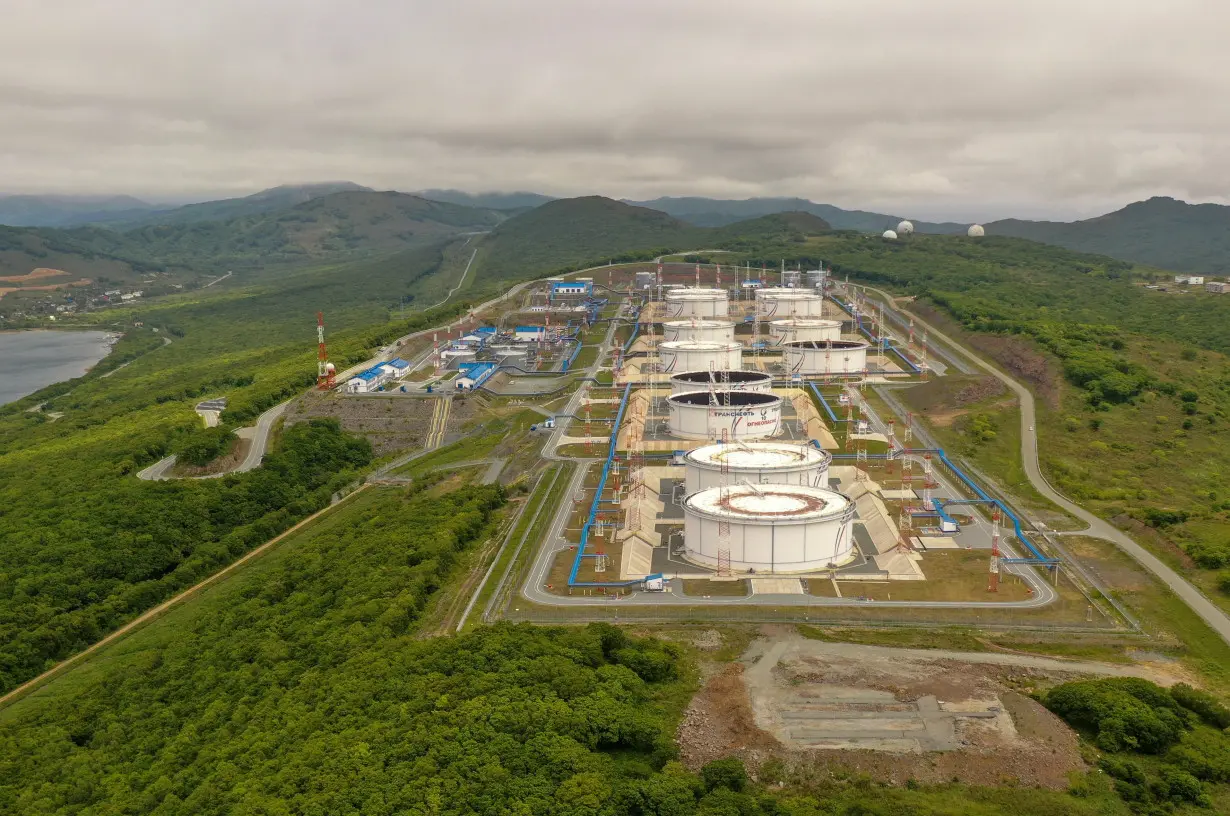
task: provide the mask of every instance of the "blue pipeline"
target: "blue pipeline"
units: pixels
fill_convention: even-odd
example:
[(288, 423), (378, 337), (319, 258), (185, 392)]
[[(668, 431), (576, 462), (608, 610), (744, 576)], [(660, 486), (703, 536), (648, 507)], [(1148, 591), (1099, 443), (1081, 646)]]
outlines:
[(816, 386), (814, 382), (808, 381), (808, 385), (817, 398), (832, 422), (836, 423), (840, 421), (827, 401)]
[[(858, 330), (867, 336), (869, 340), (876, 344), (880, 343), (880, 337), (873, 333), (864, 325), (860, 315), (855, 315), (852, 307), (838, 298), (834, 295), (829, 295), (830, 299), (840, 306), (852, 316)], [(905, 355), (891, 338), (886, 336), (884, 340), (886, 350), (893, 353), (916, 374), (922, 373), (922, 369)]]
[[(932, 453), (969, 489), (978, 497), (979, 502), (990, 504), (998, 508), (1003, 515), (1012, 522), (1015, 537), (1031, 552), (1032, 559), (1012, 559), (1010, 563), (1030, 563), (1048, 565), (1057, 564), (1057, 560), (1046, 556), (1026, 537), (1018, 517), (1004, 504), (988, 495), (969, 477), (949, 460), (942, 448), (932, 450), (915, 450), (910, 453)], [(968, 500), (957, 500), (951, 503), (959, 501), (966, 503), (973, 503)]]
[(581, 351), (582, 345), (579, 341), (576, 341), (575, 347), (570, 357), (562, 364), (561, 372), (567, 372), (574, 361)]
[(632, 385), (625, 386), (618, 411), (613, 424), (609, 442), (608, 456), (605, 460), (593, 501), (581, 534), (576, 556), (568, 577), (568, 587), (617, 587), (632, 586), (642, 582), (638, 580), (618, 582), (580, 582), (576, 580), (583, 558), (596, 557), (596, 553), (585, 553), (589, 535), (595, 522), (601, 500), (601, 496), (609, 476), (616, 450), (618, 430), (630, 396)]

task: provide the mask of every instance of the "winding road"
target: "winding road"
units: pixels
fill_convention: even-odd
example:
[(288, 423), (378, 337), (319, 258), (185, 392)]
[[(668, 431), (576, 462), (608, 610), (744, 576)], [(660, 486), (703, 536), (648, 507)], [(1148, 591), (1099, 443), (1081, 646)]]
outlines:
[[(1035, 399), (1028, 388), (981, 358), (967, 353), (972, 362), (1002, 382), (1016, 394), (1021, 408), (1022, 459), (1027, 477), (1035, 489), (1046, 498), (1089, 526), (1082, 534), (1112, 542), (1165, 584), (1228, 643), (1230, 643), (1230, 617), (1177, 572), (1113, 525), (1063, 496), (1051, 485), (1042, 472), (1039, 463)], [(916, 323), (927, 326), (930, 336), (938, 338), (952, 348), (964, 350), (963, 346), (914, 314), (897, 306), (892, 294), (873, 287), (862, 287), (880, 294), (892, 309), (913, 318)]]

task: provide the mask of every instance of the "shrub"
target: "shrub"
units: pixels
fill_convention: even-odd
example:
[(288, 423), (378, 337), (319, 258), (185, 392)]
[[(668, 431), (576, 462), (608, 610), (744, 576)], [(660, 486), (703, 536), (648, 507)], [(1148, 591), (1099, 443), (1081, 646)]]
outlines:
[(1195, 713), (1208, 724), (1220, 729), (1230, 728), (1230, 709), (1209, 693), (1195, 688), (1185, 683), (1178, 683), (1169, 690), (1173, 699), (1185, 708)]
[(712, 761), (701, 768), (701, 777), (708, 792), (723, 787), (736, 792), (742, 791), (747, 784), (748, 777), (742, 761), (737, 758), (731, 757)]

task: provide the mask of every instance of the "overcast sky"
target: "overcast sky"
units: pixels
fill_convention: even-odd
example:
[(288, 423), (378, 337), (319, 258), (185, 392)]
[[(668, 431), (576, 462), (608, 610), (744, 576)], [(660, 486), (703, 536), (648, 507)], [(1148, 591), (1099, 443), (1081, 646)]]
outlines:
[(240, 195), (281, 183), (347, 179), (382, 189), (532, 190), (558, 195), (599, 193), (615, 197), (796, 195), (841, 206), (885, 210), (907, 217), (983, 220), (1006, 215), (1069, 217), (1095, 214), (1153, 194), (1224, 203), (1230, 174), (1230, 78), (1225, 55), (1230, 5), (1209, 1), (1075, 0), (1016, 3), (955, 0), (360, 0), (5, 0), (0, 35), (0, 190), (8, 192), (121, 192), (151, 197)]

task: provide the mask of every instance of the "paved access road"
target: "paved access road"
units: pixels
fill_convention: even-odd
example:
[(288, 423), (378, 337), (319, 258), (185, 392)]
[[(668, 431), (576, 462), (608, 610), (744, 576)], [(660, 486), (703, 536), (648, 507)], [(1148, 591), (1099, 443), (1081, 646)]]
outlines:
[[(1032, 484), (1042, 495), (1088, 525), (1088, 529), (1083, 534), (1112, 542), (1153, 574), (1180, 597), (1200, 617), (1226, 641), (1230, 644), (1230, 617), (1178, 573), (1117, 528), (1065, 497), (1052, 487), (1043, 474), (1039, 464), (1035, 399), (1027, 387), (975, 355), (967, 355), (975, 364), (1000, 380), (1016, 394), (1021, 407), (1022, 458), (1027, 476)], [(867, 287), (885, 297), (890, 307), (912, 317), (917, 324), (926, 325), (931, 336), (939, 339), (953, 348), (962, 349), (960, 344), (910, 312), (898, 308), (892, 296), (883, 290)]]

